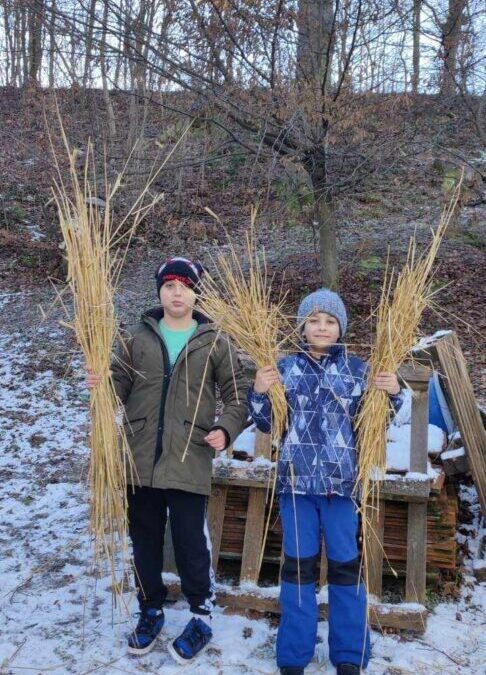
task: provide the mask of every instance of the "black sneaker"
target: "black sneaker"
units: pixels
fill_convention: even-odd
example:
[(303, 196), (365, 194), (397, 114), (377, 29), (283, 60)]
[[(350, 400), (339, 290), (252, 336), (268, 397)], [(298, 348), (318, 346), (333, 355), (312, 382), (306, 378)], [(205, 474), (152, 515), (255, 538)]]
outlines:
[(300, 667), (293, 667), (289, 666), (291, 667), (281, 667), (280, 670), (280, 674), (283, 675), (304, 675), (304, 669)]
[(208, 645), (212, 637), (212, 629), (201, 619), (192, 618), (185, 628), (181, 635), (168, 645), (168, 650), (172, 657), (179, 663), (184, 665), (192, 662), (198, 654), (200, 654)]
[(136, 655), (141, 655), (146, 654), (152, 650), (155, 645), (157, 638), (161, 631), (164, 624), (164, 612), (160, 609), (150, 608), (142, 611), (138, 614), (139, 618), (136, 629), (131, 633), (128, 639), (128, 653)]
[(359, 665), (348, 663), (342, 663), (337, 665), (337, 675), (360, 675), (361, 669)]

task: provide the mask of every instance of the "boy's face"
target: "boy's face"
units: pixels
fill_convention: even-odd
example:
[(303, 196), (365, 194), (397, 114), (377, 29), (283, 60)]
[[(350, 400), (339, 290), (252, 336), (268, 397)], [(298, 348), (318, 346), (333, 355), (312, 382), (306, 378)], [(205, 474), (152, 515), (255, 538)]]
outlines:
[(184, 318), (192, 313), (196, 300), (196, 295), (194, 291), (179, 281), (175, 280), (165, 282), (161, 287), (159, 295), (164, 312), (173, 318)]
[(324, 351), (330, 346), (338, 342), (340, 335), (340, 325), (335, 317), (324, 312), (314, 312), (309, 316), (304, 325), (303, 334), (310, 347), (320, 351)]

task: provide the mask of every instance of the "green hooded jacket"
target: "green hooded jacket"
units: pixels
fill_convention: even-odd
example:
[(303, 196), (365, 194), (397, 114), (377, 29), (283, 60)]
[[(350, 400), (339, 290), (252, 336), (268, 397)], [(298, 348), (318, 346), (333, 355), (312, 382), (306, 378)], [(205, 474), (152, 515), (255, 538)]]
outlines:
[[(127, 331), (112, 361), (112, 377), (116, 392), (124, 406), (125, 427), (137, 474), (127, 480), (132, 484), (166, 489), (170, 488), (208, 495), (211, 491), (212, 461), (215, 451), (203, 440), (211, 429), (222, 428), (230, 445), (246, 425), (247, 415), (245, 378), (236, 351), (226, 336), (222, 334), (198, 312), (193, 312), (199, 326), (179, 356), (171, 372), (166, 346), (160, 334), (158, 322), (163, 317), (163, 308), (157, 307), (145, 313), (138, 324)], [(223, 411), (215, 424), (217, 386), (224, 405)]]

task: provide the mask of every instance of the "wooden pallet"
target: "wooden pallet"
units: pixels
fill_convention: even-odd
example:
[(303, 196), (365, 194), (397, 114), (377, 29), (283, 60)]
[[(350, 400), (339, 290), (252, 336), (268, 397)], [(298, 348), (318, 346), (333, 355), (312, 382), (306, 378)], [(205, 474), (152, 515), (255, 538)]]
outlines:
[[(373, 625), (422, 632), (426, 626), (425, 593), (426, 582), (427, 506), (431, 491), (436, 496), (440, 491), (441, 485), (431, 486), (427, 476), (428, 384), (431, 372), (429, 368), (417, 364), (404, 368), (402, 375), (413, 389), (412, 414), (411, 470), (417, 478), (411, 480), (403, 476), (389, 476), (381, 484), (381, 507), (377, 513), (373, 529), (377, 536), (365, 544), (370, 547), (373, 567), (369, 572), (369, 594), (373, 601), (371, 619)], [(251, 592), (243, 592), (241, 587), (230, 593), (227, 589), (217, 590), (217, 602), (233, 612), (253, 610), (264, 612), (280, 612), (275, 592), (271, 597), (259, 590), (259, 563), (268, 508), (268, 497), (273, 478), (273, 467), (270, 462), (263, 466), (259, 462), (254, 467), (251, 462), (243, 468), (236, 468), (229, 463), (217, 463), (213, 475), (213, 492), (209, 502), (208, 518), (213, 548), (213, 565), (216, 572), (222, 551), (241, 560), (240, 584), (252, 584)], [(402, 504), (407, 513), (405, 569), (406, 585), (406, 602), (398, 605), (381, 604), (383, 567), (384, 530), (386, 521), (385, 499)], [(273, 563), (281, 560), (281, 539), (275, 523), (265, 544)], [(270, 436), (257, 432), (256, 456), (271, 457)], [(237, 516), (235, 506), (235, 488), (245, 488), (244, 512)], [(327, 560), (323, 546), (321, 557), (320, 582), (321, 587), (326, 585)], [(328, 606), (323, 601), (320, 605), (321, 614), (325, 615)], [(230, 527), (225, 528), (226, 518)]]
[(469, 466), (477, 490), (483, 516), (486, 518), (486, 430), (479, 410), (475, 400), (472, 384), (468, 374), (467, 365), (455, 331), (450, 331), (435, 338), (431, 338), (426, 347), (414, 349), (414, 355), (416, 359), (426, 363), (432, 363), (441, 373), (447, 399), (454, 418), (458, 426), (466, 452)]

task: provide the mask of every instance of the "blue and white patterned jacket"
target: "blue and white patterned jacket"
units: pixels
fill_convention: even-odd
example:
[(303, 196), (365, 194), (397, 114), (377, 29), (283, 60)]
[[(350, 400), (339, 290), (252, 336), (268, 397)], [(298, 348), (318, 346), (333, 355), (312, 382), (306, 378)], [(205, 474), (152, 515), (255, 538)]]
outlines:
[[(367, 382), (367, 365), (360, 358), (347, 354), (344, 345), (334, 345), (319, 362), (310, 357), (305, 351), (290, 355), (280, 360), (278, 366), (286, 392), (289, 409), (288, 429), (282, 441), (278, 465), (278, 478), (277, 491), (301, 494), (351, 496), (357, 475), (356, 437), (353, 425)], [(265, 433), (271, 432), (271, 403), (267, 394), (257, 394), (252, 387), (248, 393), (249, 411), (258, 429)], [(398, 412), (403, 400), (403, 391), (390, 398), (393, 408)]]

